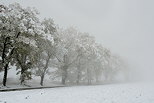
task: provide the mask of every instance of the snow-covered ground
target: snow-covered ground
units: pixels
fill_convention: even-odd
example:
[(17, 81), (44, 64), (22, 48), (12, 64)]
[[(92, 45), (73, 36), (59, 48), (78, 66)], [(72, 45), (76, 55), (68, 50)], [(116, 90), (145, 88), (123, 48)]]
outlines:
[(108, 85), (88, 86), (83, 86), (69, 87), (55, 88), (47, 89), (33, 90), (19, 91), (5, 92), (1, 92), (0, 95), (0, 103), (154, 103), (154, 84), (144, 83), (134, 83), (132, 84), (118, 84)]

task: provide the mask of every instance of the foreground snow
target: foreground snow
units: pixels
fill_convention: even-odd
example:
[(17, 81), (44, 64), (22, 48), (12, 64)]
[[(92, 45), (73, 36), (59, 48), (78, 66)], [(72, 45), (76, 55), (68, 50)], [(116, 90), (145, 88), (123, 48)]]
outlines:
[(106, 85), (92, 86), (88, 86), (68, 87), (56, 88), (48, 89), (33, 90), (23, 91), (3, 92), (0, 93), (0, 103), (154, 103), (154, 84), (145, 84), (142, 83), (138, 84), (122, 84)]

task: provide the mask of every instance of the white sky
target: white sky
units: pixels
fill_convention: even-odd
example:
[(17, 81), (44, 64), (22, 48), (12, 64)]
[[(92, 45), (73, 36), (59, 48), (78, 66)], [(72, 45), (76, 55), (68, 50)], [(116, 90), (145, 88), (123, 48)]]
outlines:
[(9, 4), (15, 2), (19, 3), (25, 7), (29, 6), (31, 7), (35, 7), (39, 10), (41, 18), (50, 17), (54, 19), (55, 23), (62, 27), (67, 27), (72, 25), (77, 26), (78, 29), (83, 32), (88, 32), (92, 35), (95, 36), (97, 41), (105, 46), (115, 53), (116, 53), (127, 59), (132, 66), (139, 68), (143, 68), (146, 70), (150, 70), (154, 69), (154, 42), (154, 0), (1, 0), (0, 3), (5, 4)]

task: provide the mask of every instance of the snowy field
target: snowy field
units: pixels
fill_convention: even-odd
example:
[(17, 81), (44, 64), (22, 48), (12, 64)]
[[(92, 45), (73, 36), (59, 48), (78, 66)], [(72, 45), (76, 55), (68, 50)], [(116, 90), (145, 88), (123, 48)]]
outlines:
[(154, 84), (148, 83), (149, 84), (137, 83), (139, 84), (133, 83), (135, 84), (121, 84), (107, 85), (89, 86), (85, 86), (67, 87), (57, 88), (45, 89), (33, 90), (19, 91), (5, 92), (1, 92), (0, 95), (0, 103), (154, 103)]

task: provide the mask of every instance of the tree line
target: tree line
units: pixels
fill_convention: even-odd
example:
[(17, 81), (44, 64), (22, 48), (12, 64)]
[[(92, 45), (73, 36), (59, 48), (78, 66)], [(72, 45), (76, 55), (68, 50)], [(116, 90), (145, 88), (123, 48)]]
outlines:
[(111, 54), (111, 51), (95, 41), (95, 38), (87, 33), (78, 31), (76, 28), (72, 27), (65, 29), (60, 28), (55, 25), (53, 19), (50, 18), (46, 19), (46, 18), (41, 21), (38, 16), (40, 15), (37, 10), (33, 8), (28, 7), (24, 9), (19, 3), (15, 3), (7, 6), (3, 5), (0, 5), (0, 72), (4, 74), (2, 83), (5, 87), (6, 85), (8, 74), (8, 69), (15, 69), (11, 66), (14, 66), (17, 70), (16, 74), (20, 76), (20, 83), (23, 84), (28, 80), (32, 79), (32, 75), (39, 76), (40, 78), (40, 85), (43, 85), (44, 77), (49, 74), (51, 80), (60, 82), (63, 84), (70, 83), (77, 84), (81, 84), (85, 83), (89, 84), (103, 82), (113, 82), (118, 73), (123, 72), (123, 76), (126, 67), (124, 61), (119, 56)]

